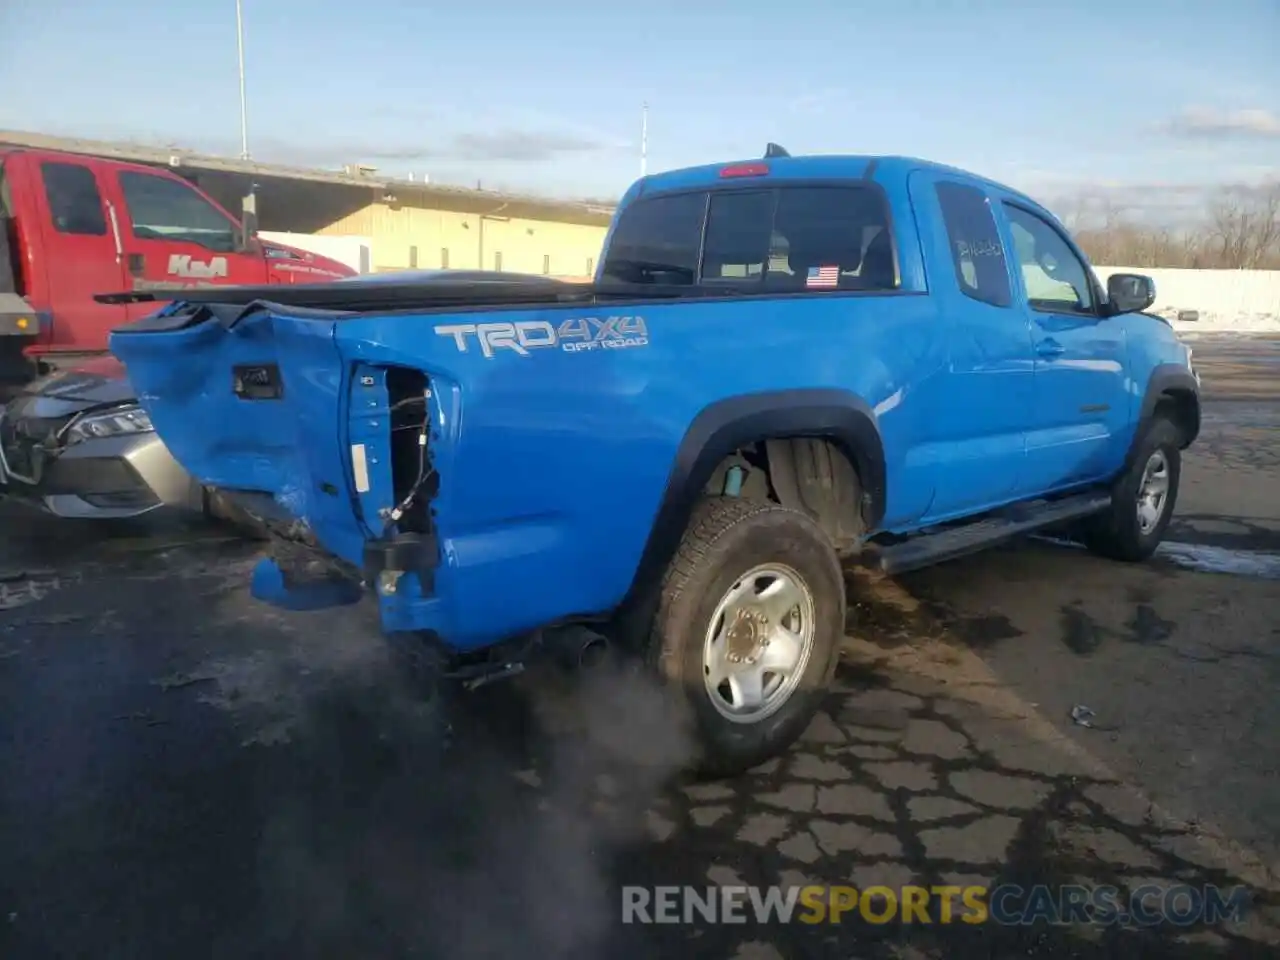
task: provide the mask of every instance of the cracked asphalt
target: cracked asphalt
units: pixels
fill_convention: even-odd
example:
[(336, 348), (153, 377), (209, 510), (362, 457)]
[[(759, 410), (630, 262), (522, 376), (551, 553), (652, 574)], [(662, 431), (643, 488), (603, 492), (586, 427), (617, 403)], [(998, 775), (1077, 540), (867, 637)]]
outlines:
[[(424, 695), (394, 670), (364, 608), (285, 616), (246, 597), (254, 547), (193, 525), (97, 527), (44, 523), (0, 506), (0, 957), (11, 958), (478, 957), (482, 956), (779, 958), (1240, 957), (1280, 955), (1280, 697), (1280, 341), (1206, 341), (1195, 343), (1208, 397), (1203, 437), (1187, 458), (1171, 547), (1140, 568), (1106, 562), (1063, 544), (1037, 539), (888, 582), (851, 569), (849, 639), (836, 690), (796, 751), (732, 783), (680, 784), (670, 774), (684, 756), (684, 738), (655, 688), (612, 667), (577, 678), (545, 671), (468, 695)], [(623, 885), (899, 884), (1244, 886), (1250, 905), (1238, 921), (1209, 926), (886, 924), (621, 924)], [(1088, 728), (1071, 721), (1077, 705), (1094, 712)]]

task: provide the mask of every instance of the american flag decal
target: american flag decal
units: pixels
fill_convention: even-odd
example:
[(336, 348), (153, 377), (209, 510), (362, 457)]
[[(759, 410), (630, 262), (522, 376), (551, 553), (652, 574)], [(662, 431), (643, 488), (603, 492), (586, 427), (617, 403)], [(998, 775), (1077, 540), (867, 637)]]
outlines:
[(838, 286), (839, 280), (839, 267), (834, 265), (810, 267), (807, 274), (806, 286), (810, 288), (833, 288)]

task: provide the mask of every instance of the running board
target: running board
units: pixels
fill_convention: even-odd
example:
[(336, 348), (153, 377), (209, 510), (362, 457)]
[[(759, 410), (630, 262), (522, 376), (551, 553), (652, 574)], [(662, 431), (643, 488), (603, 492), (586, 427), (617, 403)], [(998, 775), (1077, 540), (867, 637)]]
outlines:
[(922, 534), (900, 543), (879, 548), (874, 563), (884, 573), (894, 575), (964, 556), (1049, 526), (1080, 519), (1100, 512), (1110, 507), (1111, 499), (1107, 494), (1087, 493), (1052, 501), (1039, 501), (1016, 505), (986, 519), (928, 534)]

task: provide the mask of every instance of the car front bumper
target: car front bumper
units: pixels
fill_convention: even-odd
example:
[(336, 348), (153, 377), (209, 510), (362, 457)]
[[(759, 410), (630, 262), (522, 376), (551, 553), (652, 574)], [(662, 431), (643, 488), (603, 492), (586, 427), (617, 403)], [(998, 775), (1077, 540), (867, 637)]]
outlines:
[[(0, 443), (0, 496), (34, 506), (54, 516), (78, 519), (124, 519), (162, 509), (199, 510), (203, 507), (203, 490), (177, 462), (155, 433), (93, 438), (53, 452), (43, 451), (32, 457), (30, 450), (20, 451), (12, 444)], [(7, 435), (0, 424), (0, 437)]]

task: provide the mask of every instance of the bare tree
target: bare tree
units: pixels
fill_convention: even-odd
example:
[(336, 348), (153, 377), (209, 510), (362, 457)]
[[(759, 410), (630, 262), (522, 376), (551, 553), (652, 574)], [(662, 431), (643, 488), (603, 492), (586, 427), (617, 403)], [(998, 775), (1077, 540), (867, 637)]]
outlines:
[(1225, 190), (1214, 200), (1209, 213), (1209, 229), (1222, 268), (1255, 269), (1270, 259), (1277, 251), (1277, 244), (1280, 239), (1280, 184), (1260, 191)]
[(1210, 202), (1201, 223), (1186, 229), (1147, 226), (1131, 221), (1123, 208), (1103, 199), (1098, 216), (1089, 219), (1095, 226), (1087, 225), (1081, 206), (1072, 208), (1071, 217), (1078, 225), (1073, 232), (1094, 264), (1151, 268), (1168, 267), (1200, 269), (1280, 269), (1280, 182), (1260, 189), (1225, 189)]

